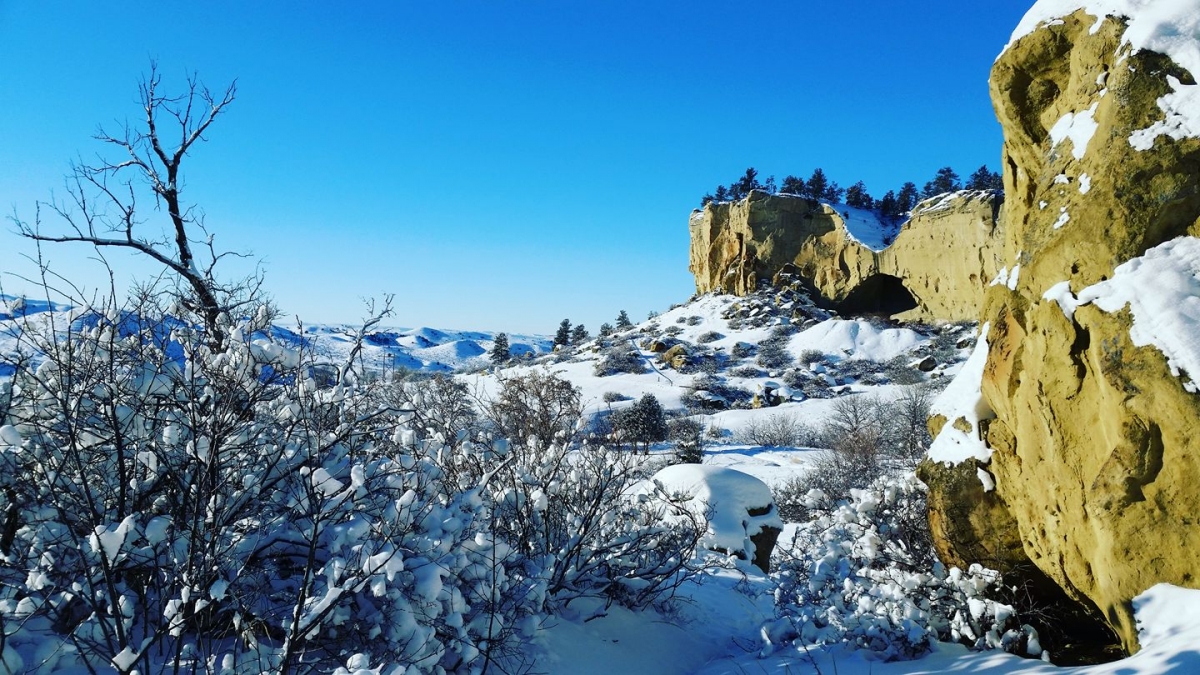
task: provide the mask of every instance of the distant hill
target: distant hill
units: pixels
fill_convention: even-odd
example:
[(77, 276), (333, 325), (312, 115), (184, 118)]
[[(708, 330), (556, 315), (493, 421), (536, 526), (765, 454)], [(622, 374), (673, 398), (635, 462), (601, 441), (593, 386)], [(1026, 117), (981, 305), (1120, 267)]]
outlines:
[[(421, 327), (415, 328), (381, 327), (367, 335), (361, 355), (362, 362), (366, 369), (384, 371), (403, 369), (430, 372), (450, 372), (485, 367), (490, 363), (488, 356), (497, 332), (483, 331), (461, 331)], [(281, 323), (272, 326), (272, 339), (294, 347), (312, 347), (319, 360), (340, 362), (350, 353), (357, 327), (349, 324), (330, 324), (314, 323), (298, 326)], [(65, 315), (74, 309), (68, 305), (0, 294), (0, 352), (9, 350), (20, 330), (20, 320), (26, 317), (37, 321), (38, 315), (54, 312)], [(510, 351), (515, 357), (526, 354), (539, 355), (552, 351), (552, 342), (549, 336), (509, 334)]]

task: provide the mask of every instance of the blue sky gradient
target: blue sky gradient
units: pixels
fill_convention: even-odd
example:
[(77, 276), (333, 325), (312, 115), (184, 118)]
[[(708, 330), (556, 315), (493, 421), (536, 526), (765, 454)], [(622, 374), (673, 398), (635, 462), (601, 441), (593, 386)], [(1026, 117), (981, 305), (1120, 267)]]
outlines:
[[(998, 170), (1001, 138), (988, 98), (987, 72), (1030, 0), (992, 2), (696, 3), (442, 2), (438, 3), (26, 2), (0, 2), (0, 209), (30, 220), (37, 200), (59, 193), (71, 159), (90, 159), (100, 148), (90, 135), (137, 118), (137, 81), (155, 58), (167, 87), (179, 87), (190, 70), (216, 89), (237, 78), (238, 99), (186, 164), (185, 199), (202, 207), (218, 242), (263, 260), (269, 290), (283, 310), (313, 322), (355, 321), (361, 314), (360, 297), (396, 293), (397, 325), (548, 333), (565, 317), (594, 329), (624, 308), (635, 318), (687, 299), (695, 289), (687, 267), (687, 217), (702, 195), (754, 165), (762, 176), (807, 175), (818, 166), (844, 187), (861, 178), (876, 197), (910, 179), (921, 184), (947, 164), (965, 177), (983, 162)], [(0, 281), (7, 293), (28, 291), (31, 247), (5, 227), (0, 234)], [(90, 287), (104, 282), (84, 249), (46, 251), (59, 272)], [(154, 267), (113, 255), (119, 283), (154, 273)]]

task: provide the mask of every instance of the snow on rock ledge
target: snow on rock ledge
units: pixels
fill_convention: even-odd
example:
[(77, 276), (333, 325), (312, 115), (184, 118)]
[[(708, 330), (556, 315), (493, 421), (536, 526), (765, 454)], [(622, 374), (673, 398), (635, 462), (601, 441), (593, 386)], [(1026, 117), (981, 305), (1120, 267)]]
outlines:
[(700, 544), (707, 549), (726, 552), (751, 561), (765, 572), (769, 572), (769, 557), (783, 525), (774, 504), (771, 490), (764, 482), (748, 474), (724, 467), (695, 464), (680, 464), (663, 468), (651, 479), (660, 484), (667, 494), (680, 498), (694, 514), (709, 517), (708, 530)]
[[(980, 421), (994, 416), (993, 411), (984, 399), (981, 389), (983, 376), (988, 354), (987, 334), (991, 324), (985, 323), (980, 330), (980, 335), (974, 351), (950, 385), (940, 394), (931, 406), (931, 416), (939, 415), (947, 420), (928, 449), (927, 456), (932, 461), (957, 465), (973, 457), (983, 463), (990, 462), (992, 451), (980, 437), (979, 426)], [(985, 482), (985, 487), (990, 489), (995, 487)]]
[[(1144, 49), (1166, 55), (1195, 76), (1200, 76), (1200, 8), (1193, 0), (1040, 0), (1025, 15), (1014, 31), (1005, 51), (1021, 38), (1045, 26), (1061, 23), (1061, 19), (1081, 10), (1098, 19), (1091, 29), (1092, 35), (1097, 32), (1106, 17), (1125, 17), (1128, 26), (1121, 40), (1135, 53)], [(1134, 131), (1127, 140), (1134, 149), (1142, 151), (1151, 149), (1156, 138), (1165, 135), (1176, 140), (1200, 137), (1200, 85), (1182, 83), (1178, 78), (1167, 76), (1173, 91), (1157, 101), (1166, 118), (1144, 129)], [(1082, 158), (1083, 150), (1078, 139), (1074, 139), (1076, 159)], [(1071, 126), (1072, 119), (1066, 119), (1065, 125)], [(1093, 128), (1086, 125), (1080, 132)]]
[(1078, 296), (1078, 305), (1093, 304), (1111, 314), (1128, 306), (1133, 319), (1130, 338), (1135, 346), (1153, 345), (1166, 356), (1172, 374), (1189, 378), (1183, 383), (1186, 390), (1193, 393), (1199, 392), (1196, 381), (1200, 376), (1200, 239), (1193, 237), (1180, 237), (1150, 249), (1140, 257), (1131, 259), (1117, 267), (1112, 278), (1083, 289)]

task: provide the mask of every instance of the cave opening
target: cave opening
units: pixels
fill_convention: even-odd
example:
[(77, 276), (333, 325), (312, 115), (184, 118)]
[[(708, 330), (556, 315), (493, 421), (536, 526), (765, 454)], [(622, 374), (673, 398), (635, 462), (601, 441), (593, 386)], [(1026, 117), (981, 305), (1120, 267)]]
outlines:
[(854, 288), (836, 308), (840, 314), (878, 314), (890, 316), (919, 307), (916, 299), (903, 283), (899, 277), (885, 274), (878, 274), (867, 278)]

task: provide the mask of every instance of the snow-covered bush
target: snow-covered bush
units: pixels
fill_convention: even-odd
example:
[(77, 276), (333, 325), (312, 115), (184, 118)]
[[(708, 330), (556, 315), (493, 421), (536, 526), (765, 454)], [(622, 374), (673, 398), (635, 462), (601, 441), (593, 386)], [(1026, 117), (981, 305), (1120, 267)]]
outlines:
[(735, 435), (735, 443), (769, 447), (812, 447), (820, 442), (820, 435), (814, 428), (800, 421), (793, 415), (781, 412), (765, 416), (756, 416), (749, 419), (746, 423)]
[(766, 374), (759, 368), (751, 365), (747, 365), (734, 368), (729, 371), (730, 376), (750, 379), (762, 377)]
[(791, 332), (775, 330), (771, 336), (759, 344), (757, 363), (764, 368), (770, 371), (777, 371), (789, 367), (795, 359), (787, 349), (790, 339)]
[(668, 439), (675, 443), (676, 451), (676, 457), (679, 463), (702, 463), (705, 427), (703, 422), (693, 417), (680, 417), (668, 421)]
[(360, 388), (350, 367), (333, 368), (334, 386), (319, 387), (310, 357), (255, 332), (263, 323), (230, 321), (222, 349), (213, 350), (193, 328), (141, 305), (136, 311), (80, 311), (67, 326), (25, 325), (0, 429), (0, 510), (12, 538), (0, 538), (0, 617), (22, 627), (13, 643), (32, 633), (63, 635), (53, 658), (78, 661), (78, 667), (147, 673), (194, 666), (216, 672), (329, 672), (352, 655), (418, 672), (472, 672), (534, 638), (543, 617), (579, 597), (594, 597), (639, 608), (668, 596), (688, 576), (699, 529), (663, 516), (664, 502), (630, 499), (629, 487), (650, 470), (627, 454), (571, 445), (579, 418), (577, 392), (550, 374), (511, 380), (514, 395), (498, 400), (502, 423), (520, 420), (515, 442), (483, 439), (455, 399), (464, 393), (450, 381), (429, 379)]
[(911, 475), (883, 478), (865, 490), (853, 490), (851, 498), (831, 506), (817, 490), (809, 496), (815, 518), (799, 525), (791, 538), (781, 538), (774, 563), (779, 570), (775, 604), (782, 620), (763, 629), (766, 653), (788, 643), (807, 645), (846, 643), (874, 652), (886, 660), (913, 658), (927, 652), (932, 640), (956, 640), (977, 648), (1001, 648), (1010, 651), (1027, 651), (1037, 635), (1017, 622), (1012, 608), (986, 597), (1001, 582), (999, 574), (976, 565), (965, 571), (946, 567), (936, 560), (926, 534), (925, 487)]
[[(575, 452), (561, 445), (544, 445), (537, 440), (527, 444), (500, 442), (492, 447), (468, 444), (467, 451), (439, 457), (439, 461), (465, 485), (483, 484), (489, 539), (498, 547), (491, 562), (501, 578), (518, 578), (536, 582), (523, 594), (514, 595), (502, 589), (489, 600), (501, 609), (496, 627), (511, 625), (507, 615), (520, 612), (520, 603), (536, 600), (550, 613), (580, 598), (594, 598), (638, 609), (667, 598), (694, 572), (690, 566), (702, 529), (696, 519), (665, 518), (663, 500), (630, 498), (630, 487), (644, 480), (654, 469), (629, 453), (584, 446)], [(504, 461), (490, 461), (497, 451)]]
[(546, 445), (556, 443), (566, 447), (570, 447), (578, 431), (582, 412), (582, 402), (580, 390), (568, 381), (549, 371), (536, 371), (502, 380), (499, 394), (484, 405), (485, 413), (497, 436), (518, 443), (530, 443), (534, 437)]
[(741, 359), (746, 358), (754, 354), (758, 347), (749, 343), (739, 341), (731, 348), (730, 353), (732, 359)]
[(784, 518), (790, 522), (802, 522), (810, 518), (810, 492), (814, 490), (823, 495), (822, 508), (849, 498), (854, 489), (863, 489), (884, 475), (912, 471), (930, 442), (926, 425), (932, 389), (919, 386), (904, 389), (896, 399), (889, 401), (859, 395), (845, 396), (837, 400), (829, 417), (813, 445), (828, 448), (813, 461), (807, 473), (789, 479), (776, 488), (776, 501)]
[(627, 341), (618, 341), (604, 351), (594, 367), (595, 376), (602, 377), (623, 373), (642, 374), (645, 370), (644, 362), (640, 353)]
[(714, 331), (707, 331), (697, 336), (697, 342), (700, 344), (707, 344), (722, 339), (724, 337), (721, 333)]
[(925, 381), (925, 375), (912, 365), (913, 357), (909, 354), (901, 354), (886, 362), (883, 371), (891, 383), (902, 385), (914, 385)]
[(837, 376), (847, 380), (857, 380), (872, 377), (884, 372), (886, 368), (886, 364), (867, 359), (845, 359), (835, 363), (833, 369)]
[[(219, 319), (226, 328), (222, 348), (213, 349), (194, 328), (141, 304), (129, 310), (79, 310), (68, 325), (25, 325), (0, 457), (6, 511), (15, 517), (15, 535), (0, 564), (11, 612), (30, 629), (54, 630), (66, 637), (59, 657), (78, 659), (84, 667), (155, 672), (172, 664), (286, 672), (330, 669), (347, 649), (426, 671), (473, 662), (490, 646), (489, 623), (476, 621), (486, 607), (472, 600), (480, 583), (497, 584), (494, 575), (477, 572), (491, 554), (487, 538), (479, 539), (480, 485), (450, 486), (431, 456), (404, 452), (393, 411), (375, 405), (344, 367), (335, 386), (319, 388), (307, 358), (286, 346), (252, 336), (264, 322)], [(505, 579), (504, 593), (524, 580)], [(540, 609), (535, 601), (522, 610), (527, 614)]]
[(422, 439), (429, 439), (455, 448), (480, 430), (482, 422), (465, 383), (443, 373), (438, 373), (430, 376), (412, 377), (404, 380), (372, 386), (367, 391), (376, 396), (379, 407), (397, 411), (405, 411), (411, 414), (407, 424)]
[(694, 378), (691, 384), (687, 385), (689, 391), (682, 397), (686, 406), (691, 410), (693, 406), (688, 403), (689, 396), (701, 394), (695, 402), (701, 408), (715, 396), (720, 402), (722, 407), (735, 407), (739, 404), (748, 402), (754, 396), (751, 392), (731, 384), (719, 376), (707, 373)]

